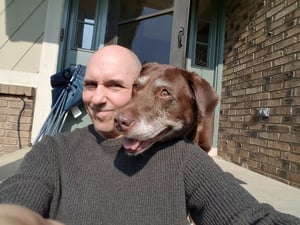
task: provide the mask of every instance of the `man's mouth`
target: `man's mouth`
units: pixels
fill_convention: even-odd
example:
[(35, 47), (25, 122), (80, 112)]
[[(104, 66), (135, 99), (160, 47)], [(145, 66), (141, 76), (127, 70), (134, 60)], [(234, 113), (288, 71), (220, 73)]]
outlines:
[(129, 155), (137, 155), (143, 152), (148, 149), (156, 142), (160, 140), (164, 137), (166, 133), (168, 133), (170, 129), (168, 128), (166, 128), (155, 136), (149, 139), (145, 140), (138, 140), (133, 138), (129, 138), (125, 137), (123, 142), (123, 146)]

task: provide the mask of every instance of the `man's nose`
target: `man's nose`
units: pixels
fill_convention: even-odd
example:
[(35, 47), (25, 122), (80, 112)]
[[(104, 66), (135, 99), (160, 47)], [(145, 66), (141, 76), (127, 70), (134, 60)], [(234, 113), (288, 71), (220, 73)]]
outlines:
[(100, 85), (98, 85), (93, 94), (92, 99), (93, 104), (100, 104), (106, 102), (107, 99), (105, 87), (104, 87)]

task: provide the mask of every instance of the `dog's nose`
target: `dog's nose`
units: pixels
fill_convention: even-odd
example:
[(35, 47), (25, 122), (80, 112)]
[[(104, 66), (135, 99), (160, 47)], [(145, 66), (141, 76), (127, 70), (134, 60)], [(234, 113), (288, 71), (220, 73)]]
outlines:
[(120, 131), (127, 131), (133, 122), (134, 120), (132, 116), (128, 114), (122, 113), (118, 113), (116, 114), (114, 119), (116, 128)]

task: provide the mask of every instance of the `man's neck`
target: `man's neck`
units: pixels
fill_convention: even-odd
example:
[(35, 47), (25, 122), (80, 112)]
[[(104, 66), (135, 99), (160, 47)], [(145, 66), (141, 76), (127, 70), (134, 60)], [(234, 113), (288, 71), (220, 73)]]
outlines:
[(123, 135), (119, 133), (115, 132), (101, 132), (97, 131), (98, 134), (105, 139), (118, 139), (122, 137)]

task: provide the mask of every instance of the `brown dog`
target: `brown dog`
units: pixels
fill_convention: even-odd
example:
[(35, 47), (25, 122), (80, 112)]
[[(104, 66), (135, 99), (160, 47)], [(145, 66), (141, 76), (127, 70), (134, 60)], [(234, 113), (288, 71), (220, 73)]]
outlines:
[(153, 144), (158, 141), (165, 141), (177, 137), (183, 137), (193, 141), (198, 144), (201, 148), (208, 152), (211, 147), (211, 138), (213, 127), (213, 113), (218, 100), (217, 94), (209, 83), (196, 74), (173, 66), (155, 63), (148, 63), (143, 66), (141, 74), (137, 82), (133, 92), (133, 97), (129, 104), (118, 111), (115, 117), (116, 128), (126, 136), (123, 144), (129, 155), (138, 155), (147, 149)]

